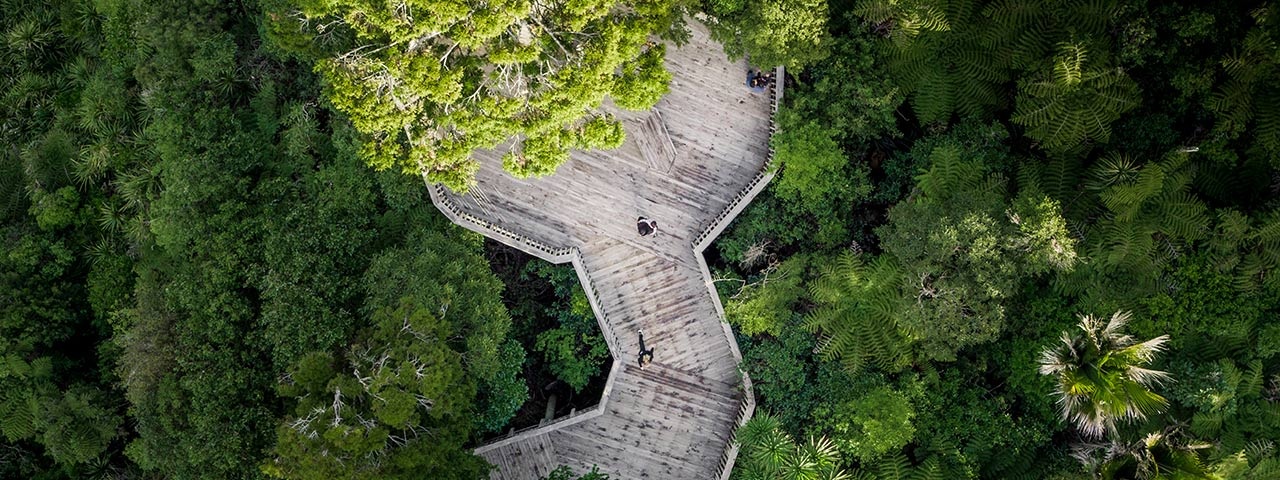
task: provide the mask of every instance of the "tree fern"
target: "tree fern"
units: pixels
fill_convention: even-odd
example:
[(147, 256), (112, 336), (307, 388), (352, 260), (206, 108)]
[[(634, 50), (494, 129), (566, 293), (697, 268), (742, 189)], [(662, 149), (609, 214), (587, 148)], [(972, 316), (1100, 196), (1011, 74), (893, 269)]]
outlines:
[(1004, 56), (990, 54), (993, 46), (983, 41), (989, 37), (983, 35), (988, 22), (980, 13), (976, 1), (970, 0), (896, 2), (881, 0), (863, 0), (855, 6), (854, 13), (871, 23), (879, 25), (887, 38), (884, 45), (890, 71), (900, 88), (909, 95), (917, 114), (925, 123), (946, 121), (955, 113), (987, 117), (1003, 99), (1002, 84), (1009, 79), (1009, 71)]
[(901, 47), (906, 46), (923, 32), (939, 32), (951, 30), (946, 13), (937, 1), (921, 0), (894, 1), (890, 0), (860, 0), (854, 5), (853, 13), (872, 24), (877, 25), (888, 31), (888, 35), (895, 45)]
[(8, 441), (13, 442), (30, 438), (37, 432), (36, 426), (37, 414), (39, 407), (35, 398), (29, 390), (18, 388), (12, 388), (8, 391), (0, 394), (0, 430)]
[(979, 162), (964, 158), (963, 152), (956, 145), (944, 145), (934, 149), (929, 158), (931, 163), (929, 170), (917, 176), (917, 186), (922, 195), (922, 201), (944, 203), (955, 193), (987, 188), (984, 184), (986, 177)]
[(886, 455), (886, 456), (875, 463), (874, 468), (878, 478), (881, 480), (913, 480), (915, 476), (915, 472), (912, 468), (908, 459), (900, 453)]
[(1213, 233), (1208, 240), (1207, 248), (1214, 268), (1220, 272), (1233, 272), (1240, 263), (1240, 249), (1251, 229), (1250, 220), (1246, 215), (1234, 210), (1225, 209), (1219, 211)]
[(1112, 157), (1104, 160), (1095, 174), (1095, 178), (1104, 176), (1108, 177), (1105, 181), (1101, 180), (1094, 184), (1107, 186), (1098, 193), (1103, 204), (1117, 220), (1128, 222), (1134, 219), (1145, 204), (1156, 196), (1163, 190), (1166, 170), (1158, 164), (1152, 164), (1128, 172), (1120, 170), (1133, 161), (1123, 157), (1116, 158)]
[(1208, 209), (1204, 203), (1187, 191), (1180, 191), (1160, 196), (1156, 201), (1158, 216), (1161, 220), (1159, 226), (1160, 231), (1188, 243), (1195, 242), (1205, 237), (1209, 229), (1210, 222)]
[[(1093, 223), (1084, 230), (1084, 242), (1091, 272), (1082, 272), (1055, 279), (1055, 286), (1061, 291), (1088, 291), (1090, 302), (1118, 301), (1126, 308), (1136, 308), (1138, 299), (1161, 285), (1165, 266), (1208, 235), (1212, 225), (1207, 206), (1189, 192), (1195, 173), (1185, 153), (1174, 152), (1159, 161), (1142, 164), (1131, 158), (1115, 155), (1105, 157), (1092, 167), (1085, 185), (1086, 191), (1095, 192), (1100, 208), (1091, 214)], [(1220, 251), (1217, 258), (1228, 263), (1237, 263), (1230, 253)], [(1247, 263), (1242, 256), (1238, 263)]]
[(1205, 438), (1215, 438), (1221, 433), (1225, 415), (1221, 412), (1197, 412), (1192, 415), (1190, 426), (1190, 431), (1196, 435)]
[(821, 270), (821, 275), (810, 286), (810, 295), (819, 306), (806, 316), (805, 329), (820, 333), (816, 352), (828, 360), (839, 360), (848, 371), (857, 372), (870, 363), (890, 371), (900, 369), (909, 362), (906, 337), (901, 333), (894, 317), (901, 308), (901, 295), (897, 287), (900, 275), (895, 265), (882, 255), (867, 265), (855, 254), (846, 252)]
[(1245, 480), (1262, 480), (1280, 478), (1280, 459), (1273, 457), (1269, 457), (1261, 460), (1251, 467), (1244, 479)]
[(1136, 273), (1151, 273), (1152, 267), (1150, 258), (1155, 247), (1155, 242), (1150, 231), (1137, 224), (1129, 222), (1113, 222), (1106, 225), (1102, 231), (1104, 235), (1101, 242), (1091, 256), (1096, 260), (1100, 261), (1099, 267), (1105, 270), (1127, 269)]
[(1098, 160), (1090, 169), (1090, 176), (1086, 183), (1087, 188), (1100, 191), (1112, 186), (1129, 184), (1137, 179), (1141, 170), (1140, 165), (1131, 157), (1114, 153), (1111, 153)]
[(1210, 98), (1209, 107), (1218, 114), (1219, 128), (1237, 135), (1244, 131), (1251, 122), (1256, 126), (1251, 136), (1272, 160), (1274, 164), (1280, 163), (1280, 61), (1274, 54), (1280, 41), (1280, 29), (1276, 25), (1277, 16), (1275, 6), (1262, 6), (1252, 12), (1257, 25), (1247, 33), (1240, 47), (1221, 61), (1228, 79)]
[(1252, 291), (1263, 285), (1277, 285), (1276, 269), (1280, 267), (1280, 212), (1267, 212), (1251, 218), (1235, 210), (1223, 210), (1218, 212), (1217, 220), (1207, 238), (1206, 246), (1216, 271), (1233, 273), (1235, 288), (1246, 291)]
[(1050, 151), (1068, 150), (1089, 141), (1106, 143), (1110, 136), (1110, 124), (1138, 104), (1139, 92), (1137, 85), (1122, 71), (1094, 65), (1089, 63), (1086, 48), (1082, 44), (1064, 43), (1059, 46), (1059, 51), (1051, 71), (1040, 75), (1036, 80), (1024, 80), (1020, 82), (1016, 109), (1012, 117), (1013, 122), (1027, 128), (1026, 135), (1038, 141)]
[(946, 480), (948, 477), (944, 474), (946, 473), (942, 467), (936, 456), (931, 456), (916, 467), (912, 480)]
[(1026, 163), (1019, 165), (1018, 182), (1018, 190), (1029, 190), (1042, 193), (1059, 202), (1063, 215), (1068, 221), (1068, 227), (1077, 238), (1083, 235), (1079, 228), (1094, 208), (1093, 195), (1084, 195), (1080, 188), (1086, 173), (1082, 155), (1062, 154), (1051, 156), (1047, 162), (1035, 163)]
[(1237, 389), (1237, 393), (1241, 398), (1250, 400), (1258, 398), (1262, 395), (1263, 391), (1265, 376), (1264, 367), (1261, 360), (1255, 359), (1249, 363), (1247, 368), (1240, 377)]
[(1095, 38), (1106, 34), (1106, 28), (1117, 13), (1117, 2), (1113, 0), (1101, 0), (1043, 1), (995, 0), (983, 8), (983, 15), (991, 19), (991, 27), (988, 31), (993, 43), (1003, 47), (1000, 53), (1011, 58), (1014, 69), (1034, 69), (1054, 53), (1056, 43), (1073, 38)]
[(1247, 260), (1237, 272), (1237, 284), (1243, 285), (1251, 289), (1261, 284), (1270, 287), (1280, 286), (1280, 232), (1280, 211), (1274, 211), (1261, 215), (1256, 224), (1247, 237)]

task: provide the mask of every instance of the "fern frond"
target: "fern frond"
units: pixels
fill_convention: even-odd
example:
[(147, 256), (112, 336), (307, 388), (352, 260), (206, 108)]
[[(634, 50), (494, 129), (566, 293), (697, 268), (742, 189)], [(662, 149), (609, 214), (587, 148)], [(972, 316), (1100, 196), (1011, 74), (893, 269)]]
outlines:
[(1204, 237), (1209, 229), (1208, 207), (1191, 193), (1177, 193), (1163, 196), (1157, 201), (1160, 211), (1160, 230), (1175, 237), (1187, 242), (1193, 242)]
[(8, 407), (6, 414), (0, 417), (0, 430), (10, 442), (14, 442), (30, 438), (36, 433), (37, 427), (36, 423), (37, 415), (40, 410), (37, 400), (30, 391), (18, 390), (19, 391), (8, 392), (3, 399)]
[(907, 458), (900, 453), (893, 453), (886, 456), (876, 462), (875, 467), (877, 475), (880, 480), (912, 480), (913, 474), (910, 464)]
[(913, 475), (912, 480), (944, 480), (947, 478), (941, 465), (936, 456), (931, 456), (916, 467)]
[(1221, 432), (1224, 419), (1222, 412), (1196, 412), (1193, 416), (1191, 420), (1190, 430), (1197, 435), (1206, 438), (1215, 438)]

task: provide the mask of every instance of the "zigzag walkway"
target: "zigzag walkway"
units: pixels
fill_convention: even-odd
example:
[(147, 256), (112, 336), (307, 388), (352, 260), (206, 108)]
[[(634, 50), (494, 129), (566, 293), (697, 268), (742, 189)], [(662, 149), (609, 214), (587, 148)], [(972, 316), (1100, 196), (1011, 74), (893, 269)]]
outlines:
[[(692, 21), (693, 39), (681, 49), (669, 45), (667, 67), (673, 73), (672, 90), (652, 112), (615, 112), (624, 122), (629, 138), (619, 151), (578, 152), (550, 178), (522, 181), (502, 172), (499, 152), (478, 152), (482, 166), (474, 193), (459, 197), (432, 185), (432, 201), (455, 223), (554, 263), (573, 262), (596, 314), (614, 360), (601, 402), (595, 407), (483, 445), (475, 451), (496, 466), (492, 479), (536, 480), (562, 464), (582, 473), (594, 465), (618, 479), (709, 479), (726, 477), (736, 455), (731, 433), (755, 408), (748, 377), (737, 369), (741, 360), (700, 253), (767, 182), (772, 111), (781, 92), (753, 92), (744, 85), (746, 64), (729, 61), (701, 24)], [(636, 365), (639, 329), (655, 352), (654, 363), (644, 370)], [(639, 237), (634, 222), (641, 214), (660, 222), (657, 236)]]

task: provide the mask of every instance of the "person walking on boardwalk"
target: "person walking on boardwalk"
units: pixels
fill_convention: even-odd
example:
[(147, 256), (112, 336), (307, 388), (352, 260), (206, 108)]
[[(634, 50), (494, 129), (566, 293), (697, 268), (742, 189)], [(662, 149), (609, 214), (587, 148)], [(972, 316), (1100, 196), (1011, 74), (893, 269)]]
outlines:
[(638, 360), (638, 364), (642, 369), (647, 367), (652, 362), (654, 350), (651, 348), (646, 349), (645, 343), (642, 330), (638, 330), (640, 350)]
[(657, 222), (642, 216), (637, 219), (637, 226), (638, 232), (642, 237), (657, 233)]

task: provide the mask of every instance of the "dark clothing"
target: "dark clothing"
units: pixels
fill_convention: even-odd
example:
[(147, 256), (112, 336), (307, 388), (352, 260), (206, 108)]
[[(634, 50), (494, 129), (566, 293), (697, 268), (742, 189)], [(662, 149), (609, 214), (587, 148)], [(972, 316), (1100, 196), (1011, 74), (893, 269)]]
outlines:
[(641, 332), (639, 335), (640, 353), (638, 359), (639, 366), (644, 367), (652, 362), (654, 349), (650, 348), (646, 349), (643, 335)]
[(637, 224), (638, 233), (642, 236), (647, 236), (655, 233), (657, 229), (657, 222), (643, 217), (638, 217)]

